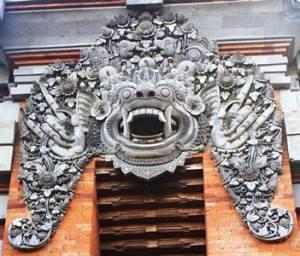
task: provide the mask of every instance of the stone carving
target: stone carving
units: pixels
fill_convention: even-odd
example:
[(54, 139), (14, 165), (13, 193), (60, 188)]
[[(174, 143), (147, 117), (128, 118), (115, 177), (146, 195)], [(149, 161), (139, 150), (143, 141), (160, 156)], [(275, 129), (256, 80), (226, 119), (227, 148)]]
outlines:
[(292, 216), (286, 209), (270, 208), (269, 204), (276, 188), (277, 175), (282, 173), (281, 163), (282, 157), (280, 120), (271, 86), (250, 59), (239, 53), (229, 56), (219, 56), (216, 43), (198, 35), (192, 23), (184, 16), (171, 13), (160, 15), (145, 12), (135, 16), (118, 16), (101, 29), (95, 45), (82, 51), (78, 62), (66, 63), (56, 62), (49, 66), (38, 83), (34, 84), (31, 96), (22, 112), (21, 148), (22, 160), (18, 179), (23, 183), (23, 197), (33, 217), (13, 220), (9, 229), (9, 240), (12, 246), (20, 250), (35, 250), (44, 246), (57, 229), (75, 192), (76, 185), (85, 164), (95, 155), (104, 156), (125, 174), (131, 173), (145, 180), (151, 180), (166, 172), (174, 172), (177, 166), (184, 164), (184, 160), (205, 147), (209, 133), (213, 145), (212, 156), (222, 176), (224, 185), (230, 195), (239, 214), (254, 236), (265, 241), (280, 241), (288, 238), (293, 226)]

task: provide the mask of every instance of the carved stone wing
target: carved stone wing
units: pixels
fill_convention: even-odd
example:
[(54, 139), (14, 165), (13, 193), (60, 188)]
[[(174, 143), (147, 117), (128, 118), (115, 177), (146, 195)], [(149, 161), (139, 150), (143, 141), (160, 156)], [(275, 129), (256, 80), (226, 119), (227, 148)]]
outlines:
[(285, 209), (270, 206), (276, 187), (278, 174), (282, 174), (282, 148), (281, 143), (282, 133), (280, 116), (278, 112), (272, 87), (250, 60), (238, 53), (230, 57), (222, 57), (223, 72), (218, 74), (218, 84), (220, 88), (221, 104), (217, 118), (211, 132), (212, 139), (214, 147), (211, 153), (214, 160), (222, 177), (224, 186), (227, 190), (239, 214), (253, 235), (260, 240), (277, 242), (287, 239), (293, 229), (293, 221), (290, 213)]

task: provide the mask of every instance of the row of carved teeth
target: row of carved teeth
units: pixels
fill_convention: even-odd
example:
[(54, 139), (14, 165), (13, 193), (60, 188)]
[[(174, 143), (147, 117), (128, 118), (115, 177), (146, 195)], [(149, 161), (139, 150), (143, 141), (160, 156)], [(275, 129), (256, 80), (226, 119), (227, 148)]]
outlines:
[(158, 135), (160, 135), (160, 136), (154, 139), (147, 139), (139, 138), (139, 136), (137, 136), (133, 134), (132, 133), (133, 138), (132, 142), (134, 143), (141, 144), (151, 144), (158, 143), (162, 141), (163, 141), (163, 135), (162, 133)]
[(137, 109), (133, 111), (129, 112), (129, 113), (128, 117), (126, 121), (127, 123), (131, 123), (134, 119), (135, 117), (142, 116), (146, 116), (144, 115), (158, 117), (159, 121), (163, 123), (167, 122), (166, 121), (166, 119), (164, 115), (163, 111), (152, 108), (143, 108), (141, 109)]

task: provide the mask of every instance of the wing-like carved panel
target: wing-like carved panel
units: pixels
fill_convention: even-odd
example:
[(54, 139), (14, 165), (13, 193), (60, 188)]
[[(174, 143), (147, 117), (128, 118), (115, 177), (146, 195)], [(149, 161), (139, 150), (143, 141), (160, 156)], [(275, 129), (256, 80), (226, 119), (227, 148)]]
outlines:
[(23, 183), (23, 194), (26, 205), (33, 217), (12, 221), (9, 230), (9, 239), (13, 247), (22, 250), (34, 250), (44, 246), (56, 230), (67, 209), (84, 166), (90, 158), (96, 155), (104, 156), (125, 174), (132, 174), (147, 181), (157, 178), (165, 172), (174, 172), (177, 166), (183, 165), (185, 160), (205, 147), (210, 133), (213, 146), (212, 155), (223, 178), (224, 185), (228, 191), (239, 214), (256, 237), (266, 241), (277, 241), (286, 239), (292, 230), (293, 222), (289, 212), (279, 208), (268, 208), (276, 187), (277, 175), (281, 173), (281, 126), (272, 88), (251, 60), (239, 53), (232, 56), (222, 56), (218, 54), (216, 43), (198, 35), (192, 23), (184, 15), (149, 13), (145, 12), (139, 15), (115, 17), (102, 28), (95, 45), (81, 51), (79, 62), (65, 63), (58, 61), (49, 66), (40, 80), (34, 87), (23, 111), (21, 142), (22, 161), (18, 179)]

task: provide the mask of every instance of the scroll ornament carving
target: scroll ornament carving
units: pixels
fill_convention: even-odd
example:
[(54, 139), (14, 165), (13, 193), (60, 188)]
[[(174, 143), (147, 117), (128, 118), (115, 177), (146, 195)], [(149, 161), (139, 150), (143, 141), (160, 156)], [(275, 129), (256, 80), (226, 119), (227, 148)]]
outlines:
[(213, 145), (212, 156), (222, 177), (224, 185), (231, 197), (237, 211), (254, 236), (264, 241), (280, 241), (288, 238), (293, 226), (292, 216), (286, 209), (269, 207), (276, 188), (277, 176), (282, 173), (281, 126), (272, 88), (251, 59), (239, 53), (232, 55), (219, 55), (216, 43), (198, 35), (192, 23), (184, 16), (171, 13), (160, 15), (145, 12), (135, 16), (119, 16), (100, 29), (100, 35), (92, 47), (82, 50), (78, 62), (63, 63), (58, 60), (48, 67), (38, 83), (34, 84), (32, 92), (22, 113), (21, 148), (22, 160), (18, 178), (23, 184), (23, 195), (26, 206), (31, 211), (31, 218), (16, 219), (10, 225), (8, 238), (14, 248), (26, 251), (36, 250), (44, 246), (57, 229), (75, 192), (76, 184), (85, 165), (93, 156), (103, 155), (125, 174), (132, 174), (144, 180), (151, 180), (166, 172), (174, 172), (177, 166), (183, 165), (186, 158), (203, 149), (209, 135)]

